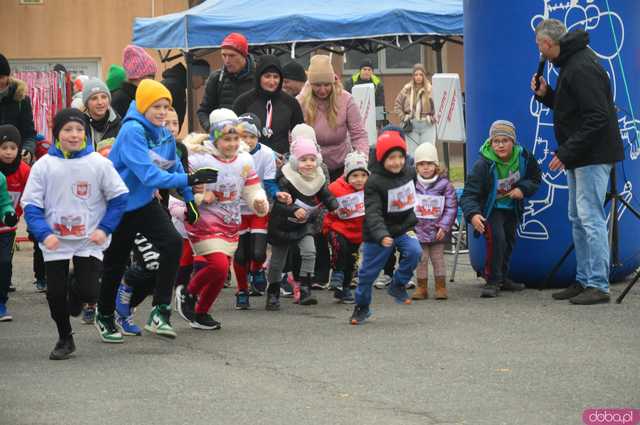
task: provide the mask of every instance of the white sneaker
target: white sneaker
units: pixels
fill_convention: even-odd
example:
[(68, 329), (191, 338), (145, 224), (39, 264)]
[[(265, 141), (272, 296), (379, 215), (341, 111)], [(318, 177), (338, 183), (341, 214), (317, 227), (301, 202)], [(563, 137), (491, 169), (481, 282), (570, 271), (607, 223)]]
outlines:
[(412, 289), (416, 288), (416, 285), (414, 281), (412, 280), (410, 280), (406, 285), (405, 287), (408, 289)]
[(392, 281), (392, 277), (385, 274), (383, 274), (378, 277), (374, 283), (374, 287), (378, 289), (383, 289), (387, 287), (391, 282)]

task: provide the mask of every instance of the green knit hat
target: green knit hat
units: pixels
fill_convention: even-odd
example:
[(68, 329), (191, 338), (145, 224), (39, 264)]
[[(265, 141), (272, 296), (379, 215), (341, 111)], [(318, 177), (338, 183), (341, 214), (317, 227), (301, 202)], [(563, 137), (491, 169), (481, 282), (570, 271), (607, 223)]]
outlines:
[(123, 82), (126, 78), (125, 69), (119, 65), (111, 64), (108, 70), (106, 81), (105, 81), (108, 88), (111, 92), (120, 89)]

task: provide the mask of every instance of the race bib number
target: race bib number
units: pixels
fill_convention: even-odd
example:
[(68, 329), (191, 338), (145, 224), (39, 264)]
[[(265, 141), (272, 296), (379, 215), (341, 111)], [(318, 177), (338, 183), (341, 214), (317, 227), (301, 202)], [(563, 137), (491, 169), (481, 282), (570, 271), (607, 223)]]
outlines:
[(411, 181), (400, 187), (388, 190), (388, 205), (387, 212), (394, 213), (406, 211), (414, 208), (416, 196), (414, 183)]
[(54, 213), (53, 231), (60, 237), (70, 239), (79, 239), (87, 237), (87, 231), (86, 227), (88, 218), (86, 213), (63, 212), (59, 213)]
[(312, 215), (316, 213), (320, 206), (319, 204), (314, 206), (309, 205), (299, 199), (295, 200), (294, 205), (305, 210), (306, 211), (306, 215), (304, 220), (299, 220), (294, 217), (288, 217), (288, 220), (297, 223), (306, 223)]
[(515, 185), (520, 179), (520, 172), (516, 171), (515, 173), (510, 172), (508, 177), (501, 179), (497, 179), (497, 190), (498, 196), (504, 195), (513, 189)]
[(360, 191), (355, 193), (342, 196), (337, 198), (337, 201), (339, 206), (336, 212), (339, 218), (343, 220), (353, 219), (359, 217), (364, 216), (365, 212), (364, 195), (364, 191)]
[(239, 198), (240, 193), (238, 183), (235, 179), (223, 178), (217, 181), (214, 185), (213, 192), (215, 196), (218, 203), (225, 204), (236, 202)]
[(442, 216), (443, 211), (445, 202), (444, 196), (425, 195), (417, 194), (416, 199), (415, 213), (418, 218), (425, 219), (429, 219), (433, 220), (438, 219)]

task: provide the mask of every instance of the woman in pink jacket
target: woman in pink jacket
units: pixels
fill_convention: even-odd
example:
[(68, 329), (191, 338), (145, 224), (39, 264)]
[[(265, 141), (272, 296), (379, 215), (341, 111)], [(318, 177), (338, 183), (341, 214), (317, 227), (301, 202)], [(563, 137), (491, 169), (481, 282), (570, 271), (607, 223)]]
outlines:
[(329, 170), (330, 178), (332, 182), (343, 174), (345, 157), (350, 151), (357, 150), (368, 156), (369, 146), (368, 138), (359, 109), (352, 97), (342, 86), (336, 76), (331, 63), (330, 57), (326, 55), (315, 55), (311, 59), (308, 71), (308, 83), (297, 97), (301, 105), (306, 123), (314, 129), (323, 159)]

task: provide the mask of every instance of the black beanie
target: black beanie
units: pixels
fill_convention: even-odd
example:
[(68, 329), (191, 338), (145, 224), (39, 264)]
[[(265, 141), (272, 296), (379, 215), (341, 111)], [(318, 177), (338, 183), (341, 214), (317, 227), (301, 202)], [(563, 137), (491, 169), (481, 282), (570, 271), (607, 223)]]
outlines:
[(18, 150), (21, 150), (21, 137), (20, 133), (16, 127), (7, 123), (6, 125), (0, 125), (0, 145), (6, 142), (12, 141), (18, 145)]
[(359, 69), (361, 69), (365, 67), (368, 67), (372, 69), (374, 68), (372, 61), (368, 58), (365, 58), (361, 63)]
[(59, 134), (63, 126), (70, 122), (77, 122), (81, 124), (86, 128), (85, 114), (77, 109), (73, 108), (66, 108), (57, 113), (54, 118), (53, 133), (54, 140), (58, 140)]
[(292, 61), (285, 65), (282, 69), (284, 78), (295, 81), (306, 82), (307, 78), (306, 73), (304, 67), (296, 62)]
[(11, 73), (11, 69), (9, 63), (7, 59), (4, 55), (0, 53), (0, 76), (9, 76)]

